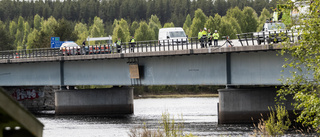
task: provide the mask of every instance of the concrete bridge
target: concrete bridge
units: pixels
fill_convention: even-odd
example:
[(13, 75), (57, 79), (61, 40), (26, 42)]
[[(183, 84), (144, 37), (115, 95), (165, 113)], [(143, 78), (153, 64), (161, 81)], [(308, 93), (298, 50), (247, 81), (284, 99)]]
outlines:
[[(197, 44), (193, 45), (178, 45), (175, 50), (156, 50), (159, 47), (150, 45), (150, 49), (155, 49), (154, 51), (144, 52), (104, 54), (63, 56), (50, 56), (18, 58), (10, 58), (0, 59), (0, 86), (38, 86), (57, 85), (62, 87), (60, 91), (56, 91), (56, 101), (55, 99), (56, 114), (86, 114), (133, 113), (133, 89), (126, 86), (137, 85), (226, 85), (227, 88), (219, 91), (219, 123), (235, 123), (252, 122), (251, 117), (255, 118), (255, 122), (261, 113), (268, 113), (268, 106), (274, 106), (275, 88), (256, 88), (264, 85), (270, 87), (281, 85), (280, 79), (282, 75), (286, 77), (290, 75), (288, 70), (281, 72), (283, 70), (282, 66), (285, 62), (283, 56), (277, 55), (282, 46), (272, 44), (244, 46), (220, 47), (198, 48)], [(125, 86), (124, 88), (115, 88), (103, 90), (80, 90), (65, 89), (66, 86), (77, 86), (79, 85), (116, 85)], [(287, 108), (292, 109), (290, 105), (291, 102), (287, 102)], [(235, 87), (251, 87), (244, 89)]]

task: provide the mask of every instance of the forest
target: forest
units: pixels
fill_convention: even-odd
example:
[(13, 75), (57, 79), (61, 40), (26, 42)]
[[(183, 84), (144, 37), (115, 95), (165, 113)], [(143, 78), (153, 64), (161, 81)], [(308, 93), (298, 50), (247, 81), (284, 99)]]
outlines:
[[(56, 0), (25, 1), (13, 0), (0, 0), (0, 50), (14, 50), (38, 48), (50, 48), (50, 37), (60, 37), (60, 41), (74, 41), (80, 45), (88, 37), (95, 37), (112, 36), (114, 41), (119, 37), (122, 41), (127, 42), (134, 35), (137, 41), (152, 40), (156, 40), (159, 28), (170, 27), (183, 27), (189, 37), (195, 37), (200, 29), (205, 27), (212, 30), (218, 30), (221, 36), (228, 36), (235, 38), (236, 34), (257, 31), (261, 29), (264, 22), (271, 14), (278, 1), (260, 0), (158, 0), (66, 0), (62, 1)], [(91, 44), (105, 44), (105, 42), (96, 42)]]

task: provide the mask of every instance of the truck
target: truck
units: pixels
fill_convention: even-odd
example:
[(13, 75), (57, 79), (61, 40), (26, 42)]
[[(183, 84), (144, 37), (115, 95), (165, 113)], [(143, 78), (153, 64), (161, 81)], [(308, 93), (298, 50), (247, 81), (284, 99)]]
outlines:
[(263, 42), (265, 42), (265, 41), (269, 43), (271, 42), (275, 42), (275, 43), (283, 41), (286, 36), (285, 37), (286, 31), (286, 27), (284, 23), (280, 22), (276, 22), (268, 21), (267, 19), (266, 23), (264, 23), (262, 31), (253, 33), (254, 37), (256, 37), (259, 45)]
[(183, 43), (187, 43), (188, 39), (183, 28), (179, 27), (172, 27), (168, 28), (163, 28), (159, 29), (158, 40), (158, 44), (161, 45), (167, 45)]

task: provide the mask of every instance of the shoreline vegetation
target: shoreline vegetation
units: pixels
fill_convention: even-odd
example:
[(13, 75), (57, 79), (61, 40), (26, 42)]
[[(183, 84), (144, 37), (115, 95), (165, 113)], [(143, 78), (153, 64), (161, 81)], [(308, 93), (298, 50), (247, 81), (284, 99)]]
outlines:
[[(226, 87), (224, 86), (218, 86), (198, 85), (163, 85), (159, 86), (133, 86), (134, 90), (134, 99), (151, 98), (175, 98), (194, 97), (218, 97), (218, 89), (223, 89)], [(77, 86), (77, 89), (86, 89), (105, 88), (111, 88), (114, 86), (97, 86), (94, 85), (90, 86)]]
[(204, 94), (175, 94), (159, 95), (151, 95), (153, 94), (147, 95), (138, 95), (136, 96), (135, 94), (134, 99), (139, 99), (154, 98), (181, 98), (192, 97), (196, 98), (205, 97), (218, 97), (218, 94), (216, 93), (211, 94), (207, 94), (203, 93)]
[(216, 90), (221, 89), (226, 87), (218, 86), (214, 86), (194, 85), (176, 85), (172, 86), (134, 86), (134, 98), (136, 99), (149, 98), (175, 98), (194, 97), (218, 97), (218, 91)]

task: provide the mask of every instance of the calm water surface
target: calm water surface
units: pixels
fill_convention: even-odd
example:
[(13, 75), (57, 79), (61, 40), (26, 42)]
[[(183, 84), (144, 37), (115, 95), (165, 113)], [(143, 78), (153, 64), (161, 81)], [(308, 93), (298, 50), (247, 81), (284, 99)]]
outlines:
[(185, 127), (184, 129), (185, 133), (191, 133), (198, 136), (247, 136), (251, 133), (253, 129), (252, 125), (218, 125), (217, 120), (218, 122), (217, 108), (218, 98), (214, 97), (215, 98), (172, 98), (150, 99), (134, 99), (134, 114), (122, 116), (84, 116), (80, 115), (66, 116), (55, 116), (53, 111), (46, 112), (47, 114), (35, 116), (45, 125), (43, 136), (48, 137), (111, 137), (115, 136), (120, 137), (127, 137), (131, 128), (142, 126), (144, 122), (151, 129), (158, 129), (162, 113), (167, 112), (178, 122), (182, 122), (181, 117), (182, 114)]

